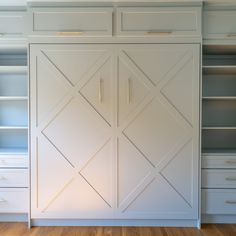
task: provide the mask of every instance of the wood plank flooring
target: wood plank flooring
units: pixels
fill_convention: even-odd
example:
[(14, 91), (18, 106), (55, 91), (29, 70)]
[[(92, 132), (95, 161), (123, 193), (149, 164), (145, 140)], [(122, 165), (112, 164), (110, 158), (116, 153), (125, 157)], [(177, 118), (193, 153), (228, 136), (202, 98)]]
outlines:
[(22, 223), (0, 223), (0, 236), (236, 236), (236, 225), (230, 224), (226, 225), (220, 224), (209, 224), (203, 225), (201, 230), (194, 228), (187, 228), (153, 227), (33, 227), (32, 229), (28, 229), (26, 224)]
[(194, 228), (185, 228), (147, 227), (33, 227), (32, 229), (28, 229), (26, 224), (22, 223), (0, 223), (0, 236), (183, 236), (236, 236), (236, 225), (231, 224), (227, 225), (219, 224), (209, 224), (203, 225), (201, 230)]

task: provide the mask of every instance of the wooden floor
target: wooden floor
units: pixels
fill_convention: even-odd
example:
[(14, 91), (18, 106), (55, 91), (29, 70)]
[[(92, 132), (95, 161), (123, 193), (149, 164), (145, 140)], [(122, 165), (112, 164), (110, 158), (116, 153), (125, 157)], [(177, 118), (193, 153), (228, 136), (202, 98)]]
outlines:
[(174, 228), (142, 227), (34, 227), (29, 230), (26, 224), (22, 223), (0, 223), (0, 236), (183, 236), (236, 236), (236, 225), (203, 225), (201, 230), (194, 228)]

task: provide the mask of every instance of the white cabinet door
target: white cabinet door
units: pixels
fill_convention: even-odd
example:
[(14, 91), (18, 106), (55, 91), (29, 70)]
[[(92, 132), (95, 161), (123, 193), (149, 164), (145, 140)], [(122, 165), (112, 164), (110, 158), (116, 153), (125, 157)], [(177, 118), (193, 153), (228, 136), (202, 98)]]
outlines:
[(198, 213), (198, 169), (199, 149), (198, 145), (199, 129), (199, 45), (152, 45), (136, 46), (132, 45), (119, 47), (118, 72), (118, 131), (118, 161), (118, 217), (122, 218), (173, 219), (197, 219)]
[(32, 218), (53, 218), (112, 219), (197, 219), (198, 213), (199, 104), (199, 58), (200, 50), (198, 45), (109, 45), (105, 46), (93, 45), (32, 45), (31, 50), (31, 100), (32, 186), (32, 197), (31, 202)]
[(55, 46), (44, 46), (32, 46), (31, 51), (31, 105), (32, 147), (32, 217), (45, 218), (111, 218), (113, 214), (112, 187), (113, 175), (112, 166), (113, 158), (111, 141), (112, 137), (113, 118), (112, 113), (113, 93), (112, 76), (114, 63), (109, 47), (89, 46), (90, 47), (65, 45)]

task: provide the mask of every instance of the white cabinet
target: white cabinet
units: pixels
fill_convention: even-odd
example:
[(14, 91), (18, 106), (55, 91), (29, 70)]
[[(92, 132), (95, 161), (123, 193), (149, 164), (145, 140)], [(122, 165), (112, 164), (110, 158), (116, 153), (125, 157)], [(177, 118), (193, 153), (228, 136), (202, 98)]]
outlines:
[(27, 54), (26, 45), (25, 47), (17, 45), (2, 45), (1, 44), (0, 55), (0, 214), (5, 213), (26, 213), (28, 201), (27, 202), (28, 172), (28, 156), (27, 152), (28, 140), (28, 114), (27, 69)]
[[(204, 47), (203, 64), (203, 90), (202, 119), (203, 123), (202, 132), (202, 205), (202, 213), (204, 222), (227, 223), (225, 216), (234, 221), (236, 198), (235, 199), (236, 179), (236, 131), (235, 127), (236, 109), (236, 50), (235, 45), (208, 45)], [(218, 17), (224, 15), (227, 11), (218, 12)], [(225, 18), (227, 21), (232, 15), (229, 10), (228, 14), (229, 18)]]
[(36, 34), (50, 34), (55, 35), (86, 36), (93, 36), (97, 35), (104, 36), (112, 36), (112, 14), (113, 8), (109, 7), (88, 7), (60, 8), (41, 8), (37, 7), (32, 10), (31, 19), (30, 23), (32, 32)]
[(32, 170), (31, 183), (31, 214), (33, 219), (54, 218), (107, 219), (198, 219), (198, 186), (199, 94), (199, 45), (183, 44), (141, 44), (131, 45), (125, 44), (89, 45), (49, 45), (39, 44), (30, 46), (31, 69), (31, 157)]
[(181, 36), (196, 36), (201, 34), (201, 7), (125, 7), (121, 7), (117, 9), (118, 18), (117, 21), (117, 35), (124, 35), (149, 36), (172, 36), (176, 37)]

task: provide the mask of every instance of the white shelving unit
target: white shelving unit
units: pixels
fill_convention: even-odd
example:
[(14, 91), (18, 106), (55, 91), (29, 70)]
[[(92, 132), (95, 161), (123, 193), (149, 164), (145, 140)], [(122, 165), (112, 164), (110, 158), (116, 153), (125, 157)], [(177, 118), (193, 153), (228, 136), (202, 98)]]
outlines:
[(15, 150), (16, 149), (27, 150), (27, 146), (28, 124), (28, 110), (27, 77), (27, 59), (26, 48), (19, 48), (18, 50), (14, 50), (9, 47), (9, 50), (0, 51), (0, 135), (0, 150), (9, 150), (11, 153), (11, 149)]
[(28, 118), (28, 99), (27, 60), (27, 50), (26, 45), (23, 47), (16, 47), (13, 45), (6, 45), (0, 48), (0, 197), (1, 201), (0, 210), (0, 215), (12, 213), (16, 214), (27, 213), (27, 209), (28, 199), (27, 195), (28, 179)]
[(213, 50), (205, 47), (205, 53), (203, 59), (203, 80), (202, 117), (203, 123), (202, 132), (203, 136), (202, 139), (203, 153), (207, 149), (226, 149), (224, 150), (232, 149), (236, 149), (236, 78), (236, 54), (235, 54), (225, 46), (226, 49), (225, 53), (221, 46), (219, 52), (215, 46)]
[[(225, 216), (226, 215), (231, 216), (235, 213), (236, 207), (235, 201), (236, 187), (236, 112), (236, 47), (230, 46), (208, 46), (204, 47), (203, 63), (202, 112), (202, 199), (202, 212), (207, 219), (216, 219), (215, 217)], [(222, 222), (222, 218), (219, 220)]]

